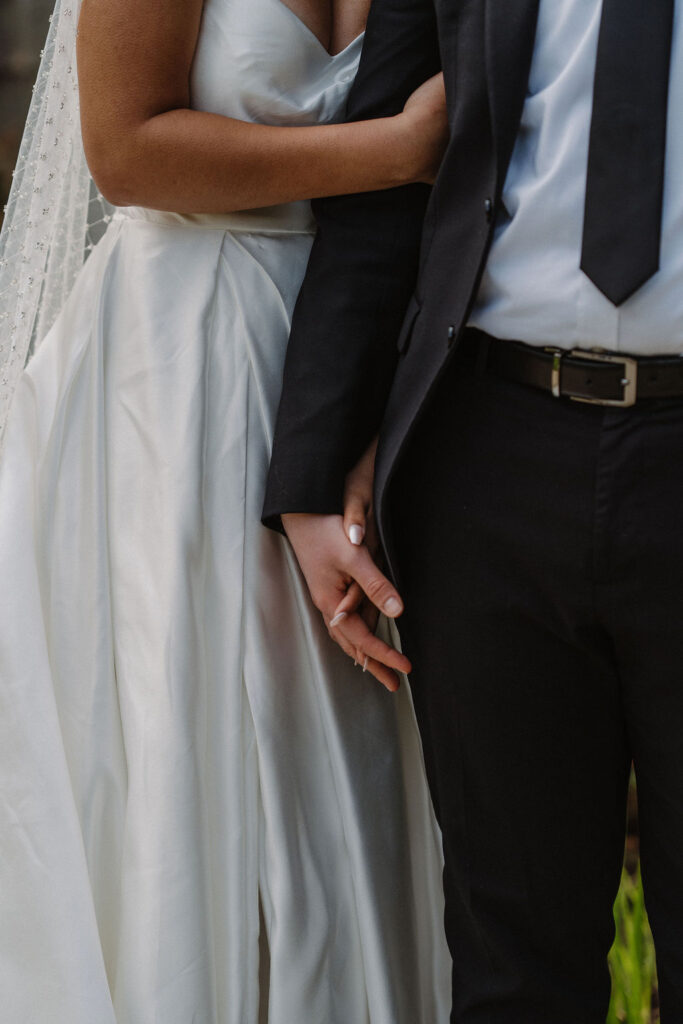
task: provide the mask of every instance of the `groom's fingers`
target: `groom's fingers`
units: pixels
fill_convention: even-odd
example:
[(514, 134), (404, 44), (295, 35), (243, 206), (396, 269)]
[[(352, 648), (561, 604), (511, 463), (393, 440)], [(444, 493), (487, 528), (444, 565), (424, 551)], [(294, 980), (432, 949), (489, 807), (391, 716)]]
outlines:
[(412, 668), (411, 664), (407, 657), (376, 636), (370, 629), (360, 614), (353, 613), (337, 623), (335, 627), (344, 638), (346, 642), (361, 654), (381, 663), (390, 669), (408, 674)]
[(333, 628), (330, 632), (332, 637), (357, 665), (357, 670), (366, 672), (383, 685), (388, 691), (393, 693), (399, 689), (400, 683), (398, 674), (381, 662), (371, 658), (360, 651), (355, 651), (338, 631)]
[(353, 582), (349, 587), (347, 592), (342, 600), (337, 606), (333, 615), (333, 619), (342, 614), (347, 614), (356, 611), (365, 598), (364, 592), (358, 583)]
[(326, 623), (330, 637), (333, 639), (349, 658), (358, 664), (358, 657), (359, 653), (344, 637), (337, 628), (331, 627), (331, 626), (328, 620)]
[(338, 616), (345, 617), (352, 612), (358, 611), (370, 630), (373, 634), (377, 628), (380, 613), (376, 606), (369, 602), (358, 583), (354, 582), (349, 588), (347, 593), (335, 610), (333, 618), (336, 621)]
[(376, 565), (366, 547), (362, 547), (358, 551), (350, 572), (370, 601), (386, 616), (393, 619), (401, 615), (403, 611), (403, 603), (397, 591)]
[(362, 606), (359, 610), (360, 614), (370, 630), (373, 634), (376, 631), (380, 614), (376, 607), (366, 600), (365, 600)]
[(366, 671), (381, 683), (389, 692), (394, 692), (400, 687), (400, 681), (396, 673), (381, 662), (371, 658), (348, 642), (338, 627), (332, 627), (330, 622), (326, 620), (326, 624), (331, 637), (352, 660), (359, 666), (359, 670)]
[(376, 679), (390, 692), (396, 692), (400, 686), (400, 681), (397, 674), (382, 664), (371, 659), (368, 659), (365, 665), (365, 671)]
[[(371, 633), (375, 634), (380, 613), (376, 607), (368, 601), (359, 585), (353, 582), (344, 598), (335, 610), (332, 621), (340, 623), (353, 612), (358, 612)], [(379, 670), (375, 670), (382, 663), (371, 660), (368, 665), (368, 670), (384, 685), (393, 692), (398, 686), (398, 679), (393, 670), (383, 667)], [(358, 648), (354, 648), (344, 639), (338, 627), (330, 628), (330, 633), (333, 638), (357, 663), (362, 665), (366, 656), (364, 652)]]

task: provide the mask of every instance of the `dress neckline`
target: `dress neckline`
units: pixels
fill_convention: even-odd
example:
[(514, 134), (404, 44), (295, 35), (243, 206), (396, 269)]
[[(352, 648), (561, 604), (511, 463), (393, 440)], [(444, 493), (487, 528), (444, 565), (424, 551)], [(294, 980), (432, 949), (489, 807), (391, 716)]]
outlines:
[(332, 62), (338, 60), (344, 56), (362, 40), (364, 36), (364, 32), (362, 32), (347, 44), (348, 45), (338, 52), (333, 55), (324, 45), (316, 34), (297, 13), (282, 0), (273, 0), (274, 5), (283, 11), (299, 25), (319, 49), (322, 55)]

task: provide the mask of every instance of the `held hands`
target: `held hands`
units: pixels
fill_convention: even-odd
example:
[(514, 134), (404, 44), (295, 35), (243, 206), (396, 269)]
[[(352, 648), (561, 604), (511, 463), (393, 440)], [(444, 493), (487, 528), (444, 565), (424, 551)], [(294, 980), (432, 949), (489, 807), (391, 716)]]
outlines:
[(398, 115), (406, 129), (410, 163), (415, 169), (412, 181), (434, 184), (448, 142), (449, 134), (445, 91), (443, 74), (440, 73), (426, 81), (408, 98), (402, 115)]
[(321, 611), (330, 635), (352, 659), (362, 665), (391, 692), (399, 688), (398, 672), (408, 673), (411, 669), (410, 660), (373, 634), (380, 612), (393, 619), (403, 612), (403, 604), (398, 593), (376, 564), (371, 553), (377, 546), (372, 505), (372, 489), (376, 441), (371, 446), (347, 479), (344, 515), (288, 514), (282, 516), (283, 524), (305, 577), (315, 605)]
[[(373, 504), (375, 458), (377, 449), (376, 438), (347, 477), (344, 498), (344, 530), (351, 543), (357, 546), (365, 545), (376, 563), (379, 561), (380, 549)], [(349, 587), (346, 595), (336, 611), (336, 615), (358, 612), (373, 634), (376, 629), (380, 613), (376, 605), (367, 600), (357, 581)]]

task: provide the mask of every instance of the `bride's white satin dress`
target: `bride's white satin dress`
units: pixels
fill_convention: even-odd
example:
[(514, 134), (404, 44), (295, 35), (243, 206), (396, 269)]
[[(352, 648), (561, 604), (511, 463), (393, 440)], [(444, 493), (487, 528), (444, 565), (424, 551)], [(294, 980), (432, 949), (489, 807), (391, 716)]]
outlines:
[[(322, 626), (285, 540), (260, 526), (259, 518), (290, 318), (310, 249), (313, 227), (308, 203), (222, 217), (186, 217), (134, 209), (119, 211), (88, 261), (63, 312), (19, 381), (0, 473), (0, 1019), (8, 1024), (446, 1024), (449, 1006), (449, 961), (443, 937), (440, 852), (409, 695), (390, 696), (337, 651)], [(293, 125), (337, 119), (359, 59), (361, 39), (333, 58), (281, 0), (207, 0), (193, 74), (194, 106), (247, 120)]]

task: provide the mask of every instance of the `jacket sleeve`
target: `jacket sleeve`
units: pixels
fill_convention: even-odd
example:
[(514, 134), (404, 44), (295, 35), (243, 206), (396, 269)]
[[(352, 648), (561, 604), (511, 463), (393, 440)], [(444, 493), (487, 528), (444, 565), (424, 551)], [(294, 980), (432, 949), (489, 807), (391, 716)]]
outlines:
[[(341, 512), (345, 476), (379, 428), (397, 361), (397, 338), (415, 284), (423, 219), (430, 192), (429, 186), (413, 185), (384, 191), (317, 200), (314, 205), (318, 231), (294, 314), (263, 512), (265, 525), (278, 527), (280, 514), (287, 512)], [(360, 68), (348, 101), (347, 120), (363, 120), (398, 114), (415, 88), (441, 69), (433, 0), (374, 0), (369, 16)]]

